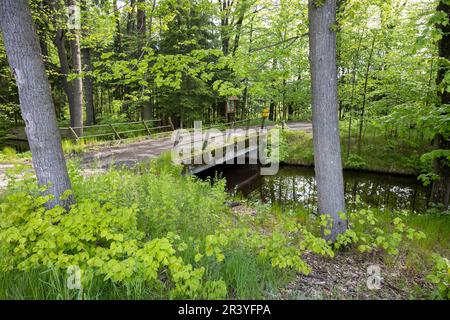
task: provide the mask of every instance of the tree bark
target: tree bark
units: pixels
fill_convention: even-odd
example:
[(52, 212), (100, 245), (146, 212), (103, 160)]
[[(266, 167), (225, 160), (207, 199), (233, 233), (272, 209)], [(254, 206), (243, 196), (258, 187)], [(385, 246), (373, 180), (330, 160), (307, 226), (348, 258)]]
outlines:
[(357, 70), (357, 66), (360, 56), (360, 51), (365, 29), (363, 29), (360, 35), (357, 49), (356, 54), (354, 61), (352, 73), (352, 88), (350, 101), (349, 114), (349, 124), (348, 128), (347, 147), (347, 153), (346, 158), (348, 159), (350, 155), (351, 147), (351, 140), (352, 122), (353, 118), (354, 100), (356, 85)]
[(363, 96), (362, 110), (361, 111), (359, 128), (358, 141), (358, 152), (360, 152), (361, 148), (362, 138), (362, 134), (364, 125), (365, 109), (366, 109), (367, 95), (368, 83), (370, 68), (372, 64), (372, 60), (374, 52), (376, 40), (376, 34), (374, 33), (368, 61), (365, 76), (365, 78)]
[(135, 28), (134, 11), (136, 0), (130, 0), (130, 11), (127, 15), (127, 22), (126, 26), (127, 36), (129, 36), (133, 33)]
[[(147, 17), (144, 8), (142, 6), (138, 6), (137, 16), (138, 40), (138, 54), (143, 57), (144, 54), (144, 42), (147, 36)], [(144, 101), (142, 108), (141, 116), (143, 120), (148, 120), (153, 118), (153, 109), (154, 105), (152, 95), (148, 96), (148, 100)], [(156, 7), (156, 0), (153, 0), (152, 6), (152, 10), (149, 23), (150, 28), (148, 37), (151, 37), (151, 29), (153, 21), (153, 13)], [(138, 4), (139, 3), (145, 4), (146, 0), (138, 0)], [(147, 91), (147, 87), (142, 87), (143, 92)]]
[(117, 0), (113, 0), (113, 7), (115, 11), (114, 14), (116, 27), (116, 31), (114, 34), (114, 48), (117, 53), (123, 52), (122, 51), (122, 38), (120, 20), (120, 12), (117, 5)]
[(19, 93), (20, 106), (25, 125), (26, 132), (32, 155), (33, 164), (37, 177), (39, 186), (44, 186), (48, 189), (43, 193), (55, 196), (46, 205), (49, 209), (59, 204), (67, 208), (73, 201), (73, 196), (63, 202), (60, 198), (66, 190), (70, 190), (71, 186), (61, 144), (61, 138), (57, 123), (56, 116), (49, 83), (46, 73), (36, 32), (27, 0), (1, 0), (0, 5), (0, 25), (2, 32), (9, 63), (14, 73)]
[(347, 228), (347, 222), (340, 218), (339, 212), (345, 212), (344, 189), (338, 117), (338, 100), (336, 54), (336, 33), (331, 30), (336, 21), (336, 0), (326, 0), (324, 4), (317, 5), (317, 0), (309, 0), (309, 17), (310, 29), (309, 33), (310, 49), (310, 60), (312, 91), (314, 152), (319, 214), (330, 215), (332, 223), (330, 227), (331, 233), (324, 232), (324, 236), (327, 240), (335, 241), (337, 236), (345, 232)]
[[(95, 123), (95, 113), (94, 100), (93, 77), (89, 74), (93, 69), (91, 59), (91, 47), (87, 46), (81, 49), (83, 69), (86, 74), (84, 75), (83, 82), (84, 97), (85, 101), (86, 120), (85, 122), (87, 126), (94, 125)], [(87, 19), (82, 19), (82, 36), (86, 38), (89, 34), (89, 27), (83, 22)], [(86, 0), (81, 0), (81, 8), (86, 15), (88, 13), (88, 9)]]
[[(439, 179), (435, 180), (433, 184), (430, 202), (443, 205), (443, 210), (448, 210), (449, 206), (450, 190), (450, 169), (446, 164), (446, 158), (436, 158), (434, 161), (434, 172), (439, 175)], [(440, 86), (445, 76), (450, 70), (448, 66), (448, 62), (450, 59), (450, 24), (438, 25), (437, 28), (441, 30), (443, 35), (442, 39), (438, 42), (439, 56), (442, 62), (440, 62), (437, 77), (437, 85)], [(450, 140), (441, 133), (437, 133), (433, 140), (433, 146), (435, 150), (446, 150), (450, 149)], [(439, 90), (438, 94), (442, 105), (450, 105), (450, 93), (447, 89), (443, 92)], [(450, 4), (445, 4), (446, 1), (441, 0), (437, 8), (437, 10), (445, 13), (448, 19), (450, 19)]]
[(75, 126), (73, 112), (74, 114), (74, 99), (72, 83), (68, 81), (68, 75), (70, 72), (69, 62), (67, 57), (66, 42), (64, 31), (61, 27), (62, 23), (63, 23), (61, 14), (62, 8), (59, 0), (51, 1), (54, 14), (53, 22), (56, 27), (55, 44), (57, 49), (60, 65), (60, 69), (64, 90), (66, 94), (69, 106), (70, 122), (71, 126)]
[[(80, 138), (83, 134), (83, 92), (82, 87), (83, 87), (81, 74), (82, 68), (81, 55), (79, 35), (79, 29), (73, 28), (70, 33), (71, 38), (70, 43), (72, 57), (73, 73), (77, 76), (72, 80), (73, 94), (73, 126), (77, 129), (73, 129)], [(76, 5), (76, 0), (69, 0), (69, 6)]]
[(222, 17), (221, 18), (221, 33), (222, 51), (224, 56), (228, 56), (229, 52), (230, 40), (229, 24), (230, 8), (232, 4), (233, 3), (228, 0), (219, 0), (220, 9)]
[[(87, 126), (95, 124), (95, 114), (93, 88), (93, 78), (89, 75), (85, 75), (83, 81), (84, 95), (85, 99), (86, 121)], [(91, 49), (87, 47), (82, 49), (82, 54), (84, 69), (85, 72), (89, 72), (92, 71), (91, 54)]]

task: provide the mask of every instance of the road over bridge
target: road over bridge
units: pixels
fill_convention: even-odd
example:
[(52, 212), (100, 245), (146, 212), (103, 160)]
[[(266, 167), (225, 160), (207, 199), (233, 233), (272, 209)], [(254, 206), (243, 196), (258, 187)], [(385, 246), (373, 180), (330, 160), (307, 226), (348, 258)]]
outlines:
[[(147, 139), (142, 141), (129, 143), (123, 142), (121, 144), (114, 146), (103, 146), (95, 150), (84, 153), (82, 157), (82, 166), (86, 169), (106, 169), (112, 166), (132, 166), (141, 162), (144, 162), (157, 157), (165, 152), (170, 152), (174, 147), (174, 142), (170, 136), (165, 138), (155, 139)], [(299, 122), (286, 123), (289, 130), (300, 130), (310, 132), (312, 131), (312, 127), (311, 123)], [(195, 141), (201, 140), (201, 135), (193, 135)], [(249, 128), (257, 131), (260, 127), (254, 126)], [(181, 148), (185, 142), (181, 141), (177, 148)], [(269, 126), (267, 128), (269, 129), (273, 126)]]

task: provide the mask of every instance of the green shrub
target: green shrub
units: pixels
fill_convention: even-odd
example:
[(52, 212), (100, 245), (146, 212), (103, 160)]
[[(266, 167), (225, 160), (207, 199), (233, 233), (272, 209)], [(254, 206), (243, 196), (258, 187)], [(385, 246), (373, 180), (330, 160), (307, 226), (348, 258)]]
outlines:
[(1, 207), (0, 237), (1, 249), (4, 259), (2, 263), (2, 271), (20, 270), (25, 271), (40, 269), (51, 269), (64, 270), (77, 265), (82, 271), (85, 285), (95, 276), (99, 276), (106, 280), (110, 279), (114, 282), (129, 282), (137, 278), (157, 286), (161, 285), (161, 273), (167, 269), (170, 281), (164, 284), (171, 287), (170, 296), (192, 298), (213, 296), (224, 298), (223, 282), (207, 281), (203, 282), (204, 268), (195, 268), (185, 262), (177, 254), (174, 244), (177, 237), (170, 233), (165, 237), (144, 240), (146, 234), (138, 229), (137, 206), (125, 207), (117, 207), (109, 203), (102, 204), (88, 200), (79, 201), (68, 213), (60, 206), (47, 211), (42, 205), (49, 199), (44, 197), (34, 197), (25, 193), (14, 193), (7, 196)]
[(343, 234), (338, 236), (334, 246), (337, 249), (352, 245), (356, 246), (361, 253), (380, 250), (392, 255), (398, 255), (400, 246), (406, 241), (419, 241), (427, 237), (423, 232), (407, 226), (403, 219), (409, 214), (406, 212), (400, 212), (391, 219), (391, 223), (388, 225), (380, 223), (376, 210), (370, 209), (362, 209), (357, 211), (346, 214), (341, 214), (341, 218), (349, 221), (349, 229)]
[(433, 283), (437, 287), (439, 294), (442, 299), (446, 299), (450, 300), (450, 262), (448, 259), (441, 256), (437, 254), (433, 254), (432, 257), (434, 265), (432, 272), (426, 278)]
[(346, 159), (345, 167), (350, 168), (358, 169), (366, 167), (367, 165), (363, 158), (355, 154), (350, 154), (347, 160)]

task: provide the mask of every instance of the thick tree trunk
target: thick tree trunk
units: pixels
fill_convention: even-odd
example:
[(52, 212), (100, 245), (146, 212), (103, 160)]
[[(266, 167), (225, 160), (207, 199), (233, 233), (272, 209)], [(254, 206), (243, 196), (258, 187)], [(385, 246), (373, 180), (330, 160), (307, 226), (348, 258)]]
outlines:
[[(77, 76), (72, 80), (73, 96), (73, 126), (76, 127), (75, 132), (80, 138), (83, 134), (83, 92), (82, 87), (83, 87), (81, 74), (82, 68), (81, 55), (79, 35), (79, 31), (75, 28), (71, 30), (71, 35), (70, 44), (72, 57), (73, 73)], [(73, 0), (69, 0), (69, 5), (75, 5), (77, 1)]]
[(312, 90), (313, 122), (313, 131), (315, 167), (317, 185), (319, 213), (329, 215), (332, 219), (331, 234), (323, 233), (327, 240), (335, 241), (336, 236), (346, 231), (347, 223), (339, 217), (339, 212), (345, 212), (343, 175), (338, 118), (338, 101), (336, 55), (336, 35), (332, 28), (336, 21), (336, 0), (327, 0), (317, 7), (315, 0), (309, 0), (309, 17), (310, 29), (309, 33), (310, 43), (310, 59)]
[[(450, 188), (450, 169), (446, 164), (446, 158), (438, 158), (434, 160), (434, 169), (440, 178), (434, 181), (430, 201), (433, 203), (441, 204), (444, 206), (444, 210), (448, 210), (449, 206)], [(442, 60), (439, 67), (437, 77), (437, 81), (438, 87), (442, 82), (446, 74), (450, 72), (450, 68), (448, 66), (448, 62), (450, 59), (450, 24), (444, 25), (439, 25), (436, 27), (442, 31), (443, 37), (439, 42), (438, 46), (439, 50), (439, 56)], [(450, 149), (450, 140), (440, 133), (435, 136), (433, 141), (434, 149)], [(450, 4), (444, 4), (449, 1), (441, 0), (436, 10), (446, 13), (448, 19), (450, 19)], [(442, 105), (450, 105), (450, 92), (446, 90), (445, 92), (439, 91), (439, 94)]]
[(71, 189), (71, 186), (61, 145), (61, 138), (57, 123), (49, 82), (46, 74), (36, 33), (27, 0), (1, 0), (0, 5), (0, 25), (9, 62), (14, 74), (19, 92), (20, 106), (32, 155), (32, 159), (39, 185), (48, 187), (44, 194), (52, 194), (55, 198), (46, 204), (50, 208), (58, 204), (67, 208), (73, 201), (73, 197), (65, 201), (59, 200), (65, 191)]

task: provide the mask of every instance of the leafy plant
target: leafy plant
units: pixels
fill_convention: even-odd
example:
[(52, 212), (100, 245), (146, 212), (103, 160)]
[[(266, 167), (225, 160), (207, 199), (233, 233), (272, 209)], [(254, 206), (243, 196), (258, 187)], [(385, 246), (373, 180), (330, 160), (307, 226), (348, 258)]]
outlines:
[(437, 287), (440, 297), (444, 299), (450, 300), (450, 261), (446, 258), (443, 257), (438, 254), (433, 254), (432, 257), (434, 265), (432, 272), (426, 278), (433, 283)]
[(346, 167), (351, 168), (363, 168), (367, 165), (363, 158), (361, 156), (354, 154), (350, 154), (345, 164)]
[(402, 212), (397, 216), (393, 218), (389, 228), (383, 227), (380, 225), (375, 211), (371, 209), (363, 209), (347, 214), (341, 214), (343, 219), (348, 219), (349, 223), (349, 228), (345, 233), (338, 236), (334, 246), (337, 250), (347, 246), (354, 245), (361, 252), (383, 251), (391, 255), (397, 255), (401, 244), (406, 240), (415, 241), (419, 241), (427, 236), (423, 232), (407, 226), (400, 216), (406, 216), (407, 212)]

